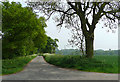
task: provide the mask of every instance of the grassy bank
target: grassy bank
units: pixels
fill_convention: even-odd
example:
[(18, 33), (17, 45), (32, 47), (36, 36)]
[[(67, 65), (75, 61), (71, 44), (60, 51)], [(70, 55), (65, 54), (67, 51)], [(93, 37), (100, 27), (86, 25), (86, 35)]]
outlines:
[(90, 59), (83, 57), (79, 55), (50, 55), (50, 56), (48, 55), (43, 57), (45, 58), (45, 59), (48, 63), (58, 66), (65, 68), (69, 68), (76, 69), (84, 71), (96, 72), (109, 73), (118, 73), (118, 61), (117, 56), (106, 56), (108, 55), (104, 56), (103, 55), (99, 56), (94, 56), (94, 58)]
[(25, 56), (23, 57), (19, 57), (12, 59), (6, 59), (2, 60), (2, 75), (10, 74), (18, 72), (22, 70), (23, 70), (24, 66), (26, 66), (26, 64), (30, 62), (32, 59), (36, 57), (37, 56)]

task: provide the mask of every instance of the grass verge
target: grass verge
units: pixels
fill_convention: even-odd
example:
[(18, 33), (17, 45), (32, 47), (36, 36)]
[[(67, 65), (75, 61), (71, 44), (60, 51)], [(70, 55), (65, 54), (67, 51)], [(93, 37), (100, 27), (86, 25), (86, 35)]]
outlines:
[(118, 73), (118, 60), (117, 58), (119, 57), (115, 56), (102, 56), (104, 55), (98, 56), (93, 56), (95, 57), (91, 59), (83, 57), (79, 55), (45, 55), (44, 57), (47, 62), (54, 65), (65, 68), (69, 68), (85, 71), (94, 72), (109, 73)]
[(2, 75), (11, 74), (18, 72), (23, 70), (23, 69), (26, 65), (28, 63), (34, 58), (37, 56), (25, 56), (23, 57), (19, 57), (11, 59), (3, 59), (2, 62)]

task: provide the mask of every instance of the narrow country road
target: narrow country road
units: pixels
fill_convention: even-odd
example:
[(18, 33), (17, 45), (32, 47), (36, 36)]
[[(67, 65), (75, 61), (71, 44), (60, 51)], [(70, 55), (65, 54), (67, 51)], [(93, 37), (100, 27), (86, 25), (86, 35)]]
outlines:
[(18, 73), (9, 75), (2, 76), (2, 79), (5, 80), (118, 80), (118, 74), (110, 74), (100, 73), (88, 72), (84, 72), (76, 70), (66, 69), (57, 67), (49, 64), (45, 62), (45, 61), (42, 56), (38, 56), (30, 62), (25, 68), (24, 70)]

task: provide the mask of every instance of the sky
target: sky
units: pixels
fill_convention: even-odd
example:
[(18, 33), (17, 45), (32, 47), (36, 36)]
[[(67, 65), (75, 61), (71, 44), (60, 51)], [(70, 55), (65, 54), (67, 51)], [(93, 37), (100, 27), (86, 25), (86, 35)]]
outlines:
[[(108, 28), (102, 28), (102, 24), (97, 24), (95, 31), (95, 33), (94, 38), (95, 36), (94, 43), (94, 49), (96, 50), (100, 49), (107, 50), (111, 49), (114, 50), (118, 49), (118, 29), (115, 29), (115, 31), (117, 32), (113, 33), (110, 31), (111, 32), (107, 32)], [(47, 33), (47, 35), (52, 36), (50, 37), (59, 39), (59, 44), (58, 42), (59, 48), (60, 49), (68, 49), (73, 48), (69, 45), (67, 45), (68, 43), (68, 39), (72, 38), (71, 37), (71, 33), (70, 30), (63, 27), (60, 29), (57, 27), (56, 26), (57, 22), (56, 24), (51, 18), (48, 22), (47, 20), (47, 25), (49, 26), (45, 29)]]
[[(107, 50), (111, 49), (113, 50), (117, 50), (118, 48), (118, 28), (114, 30), (117, 32), (113, 33), (110, 31), (111, 32), (107, 32), (108, 28), (102, 28), (102, 23), (99, 24), (97, 24), (94, 35), (95, 39), (94, 40), (94, 49), (96, 50), (100, 49)], [(60, 29), (56, 26), (57, 24), (51, 17), (46, 23), (48, 27), (46, 29), (45, 27), (46, 33), (46, 34), (54, 39), (57, 38), (59, 40), (58, 45), (59, 46), (58, 49), (69, 49), (74, 48), (75, 50), (75, 47), (71, 47), (68, 42), (68, 38), (69, 39), (71, 38), (71, 34), (70, 30), (63, 27)], [(19, 2), (17, 1), (21, 2), (21, 3), (23, 7), (27, 5), (26, 4), (25, 1), (21, 0), (8, 0), (11, 1), (15, 1)]]

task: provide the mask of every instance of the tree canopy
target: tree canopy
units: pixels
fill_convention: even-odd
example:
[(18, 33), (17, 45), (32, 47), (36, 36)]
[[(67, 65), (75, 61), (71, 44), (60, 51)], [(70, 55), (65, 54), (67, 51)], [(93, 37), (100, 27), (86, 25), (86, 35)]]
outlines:
[(55, 49), (56, 50), (58, 46), (57, 43), (59, 40), (57, 39), (52, 39), (52, 38), (48, 36), (47, 39), (48, 37), (47, 42), (47, 44), (45, 48), (41, 50), (45, 53), (55, 53)]
[(47, 34), (46, 36), (44, 28), (47, 27), (46, 22), (45, 24), (45, 19), (44, 17), (40, 17), (40, 18), (34, 13), (33, 12), (32, 8), (26, 7), (22, 7), (20, 3), (12, 2), (11, 3), (7, 2), (3, 2), (2, 5), (3, 5), (2, 12), (2, 30), (3, 34), (2, 41), (3, 39), (2, 43), (3, 49), (2, 47), (3, 54), (3, 58), (11, 58), (15, 56), (20, 56), (32, 54), (37, 52), (39, 50), (37, 49), (45, 48), (45, 47), (47, 43)]
[[(93, 57), (94, 52), (94, 31), (96, 27), (96, 25), (101, 21), (99, 20), (104, 20), (104, 22), (105, 26), (111, 28), (109, 29), (113, 29), (116, 28), (118, 24), (117, 22), (120, 17), (120, 9), (119, 2), (111, 1), (113, 2), (90, 2), (81, 0), (76, 2), (74, 1), (66, 0), (66, 2), (64, 3), (61, 1), (53, 2), (49, 1), (29, 2), (28, 3), (29, 6), (35, 9), (40, 10), (47, 16), (48, 16), (48, 20), (53, 14), (57, 13), (57, 16), (55, 17), (55, 21), (58, 22), (58, 26), (62, 27), (63, 23), (67, 29), (72, 29), (73, 35), (73, 39), (69, 41), (70, 43), (75, 45), (82, 49), (82, 51), (86, 51), (85, 55), (90, 58)], [(82, 44), (86, 43), (85, 44), (85, 45)], [(84, 50), (83, 48), (84, 46)]]

